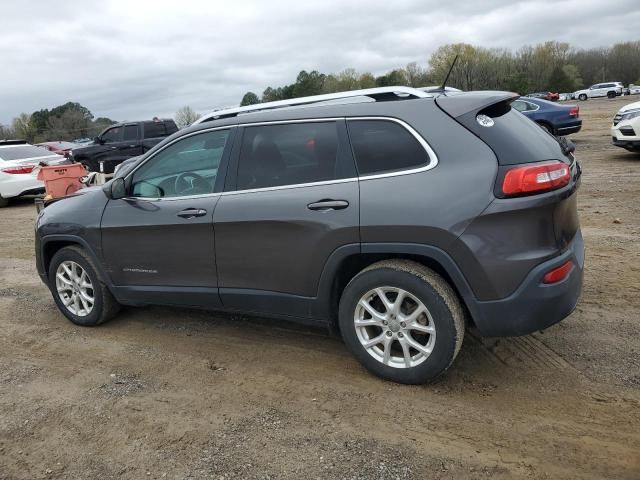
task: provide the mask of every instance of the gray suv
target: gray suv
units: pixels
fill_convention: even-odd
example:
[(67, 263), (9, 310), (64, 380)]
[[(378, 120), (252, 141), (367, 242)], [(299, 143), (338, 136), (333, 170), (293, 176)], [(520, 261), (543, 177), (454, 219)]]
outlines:
[(179, 131), (119, 170), (115, 178), (103, 187), (88, 188), (47, 205), (37, 219), (36, 250), (38, 271), (63, 314), (77, 325), (97, 325), (114, 316), (121, 305), (138, 306), (157, 304), (239, 312), (327, 325), (340, 332), (347, 347), (367, 369), (384, 378), (411, 384), (430, 382), (451, 365), (461, 346), (467, 324), (486, 336), (520, 335), (543, 329), (563, 319), (575, 308), (581, 289), (585, 255), (575, 202), (581, 173), (569, 142), (553, 137), (510, 106), (516, 94), (495, 92), (433, 94), (406, 87), (389, 87), (326, 95), (212, 112), (190, 128)]

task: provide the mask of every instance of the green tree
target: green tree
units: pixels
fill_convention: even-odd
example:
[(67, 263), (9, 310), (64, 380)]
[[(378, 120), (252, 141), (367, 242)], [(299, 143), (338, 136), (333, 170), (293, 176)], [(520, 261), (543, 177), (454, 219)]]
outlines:
[(260, 103), (260, 100), (257, 95), (253, 92), (249, 91), (243, 96), (241, 102), (240, 101), (240, 106), (245, 106), (252, 105)]
[(29, 142), (33, 142), (36, 134), (36, 130), (31, 120), (31, 116), (27, 113), (20, 113), (17, 117), (13, 119), (12, 126), (13, 131), (14, 135), (18, 138), (23, 139)]

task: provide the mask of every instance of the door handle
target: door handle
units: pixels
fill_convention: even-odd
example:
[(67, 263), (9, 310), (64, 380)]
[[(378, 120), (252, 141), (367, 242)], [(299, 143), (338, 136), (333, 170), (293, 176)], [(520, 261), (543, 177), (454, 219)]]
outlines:
[(204, 209), (188, 208), (181, 211), (176, 215), (178, 216), (187, 219), (204, 216), (208, 212)]
[(138, 145), (133, 144), (135, 145), (128, 145), (128, 147), (133, 148), (137, 146)]
[(308, 204), (307, 208), (311, 210), (318, 211), (339, 210), (347, 208), (349, 204), (346, 200), (340, 200), (324, 199), (319, 201)]
[(113, 146), (109, 148), (113, 149), (117, 149), (119, 147), (115, 146)]

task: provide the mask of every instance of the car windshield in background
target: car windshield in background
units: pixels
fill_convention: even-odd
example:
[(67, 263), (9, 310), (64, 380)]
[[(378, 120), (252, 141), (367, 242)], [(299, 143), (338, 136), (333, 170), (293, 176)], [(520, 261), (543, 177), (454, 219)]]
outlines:
[(53, 155), (50, 151), (44, 148), (30, 145), (18, 145), (20, 146), (0, 147), (0, 159), (5, 160), (18, 160), (49, 156)]

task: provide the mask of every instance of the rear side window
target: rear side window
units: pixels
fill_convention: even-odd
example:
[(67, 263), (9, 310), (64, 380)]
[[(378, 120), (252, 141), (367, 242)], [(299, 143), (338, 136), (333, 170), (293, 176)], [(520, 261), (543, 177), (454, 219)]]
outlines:
[(403, 126), (395, 122), (387, 120), (351, 120), (348, 122), (349, 134), (355, 158), (359, 175), (368, 175), (417, 168), (428, 164), (430, 159), (425, 149), (415, 137)]
[(134, 125), (125, 125), (124, 134), (124, 141), (136, 140), (138, 137), (138, 127), (135, 123)]
[(345, 177), (339, 172), (338, 157), (338, 137), (337, 124), (333, 121), (268, 125), (244, 128), (237, 178), (237, 189), (242, 190), (327, 181)]
[(166, 128), (165, 123), (161, 121), (156, 122), (144, 122), (144, 138), (153, 138), (164, 137), (169, 135)]

